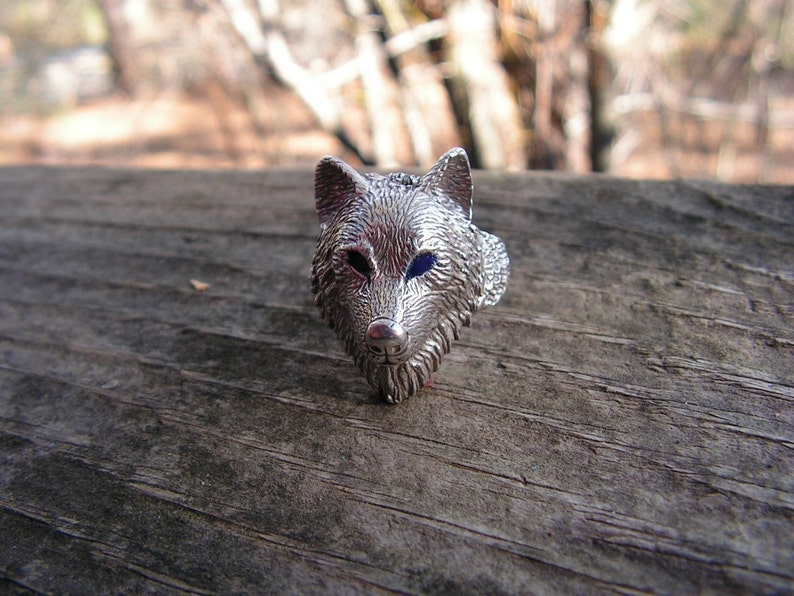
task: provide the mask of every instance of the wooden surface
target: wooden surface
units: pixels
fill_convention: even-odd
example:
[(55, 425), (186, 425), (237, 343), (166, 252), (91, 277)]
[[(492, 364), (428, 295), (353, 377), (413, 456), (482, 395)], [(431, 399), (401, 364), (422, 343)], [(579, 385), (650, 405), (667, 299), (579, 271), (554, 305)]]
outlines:
[[(512, 260), (511, 285), (499, 306), (479, 312), (436, 375), (433, 387), (395, 407), (377, 401), (311, 303), (307, 278), (316, 235), (310, 172), (219, 173), (22, 168), (0, 170), (0, 592), (117, 593), (128, 592), (455, 593), (792, 593), (794, 579), (794, 187), (732, 187), (700, 182), (645, 182), (535, 174), (476, 176), (474, 223), (505, 238)], [(190, 286), (191, 278), (211, 285), (201, 293)]]

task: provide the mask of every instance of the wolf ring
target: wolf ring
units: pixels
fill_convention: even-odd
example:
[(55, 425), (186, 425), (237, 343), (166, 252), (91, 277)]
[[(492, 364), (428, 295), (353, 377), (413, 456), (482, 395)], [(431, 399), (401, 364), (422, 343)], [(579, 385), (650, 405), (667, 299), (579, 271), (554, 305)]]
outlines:
[(454, 148), (443, 155), (424, 177), (395, 172), (387, 175), (361, 174), (338, 158), (327, 156), (318, 163), (315, 174), (315, 203), (321, 229), (312, 263), (311, 290), (324, 322), (334, 331), (364, 376), (387, 402), (396, 403), (424, 388), (464, 326), (469, 326), (472, 314), (481, 307), (496, 304), (506, 289), (510, 264), (504, 242), (471, 224), (473, 189), (470, 165), (464, 149)]

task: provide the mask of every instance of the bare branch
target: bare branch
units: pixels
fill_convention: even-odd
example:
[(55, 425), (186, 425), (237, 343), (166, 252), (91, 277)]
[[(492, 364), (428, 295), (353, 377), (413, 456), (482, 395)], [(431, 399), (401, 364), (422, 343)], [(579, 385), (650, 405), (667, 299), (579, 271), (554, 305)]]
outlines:
[(281, 83), (293, 90), (311, 110), (324, 130), (333, 134), (364, 163), (372, 162), (363, 155), (344, 130), (337, 105), (322, 82), (294, 59), (282, 32), (274, 26), (273, 18), (277, 11), (277, 3), (273, 0), (260, 0), (259, 7), (269, 26), (265, 32), (255, 13), (249, 9), (244, 0), (221, 0), (229, 14), (233, 24), (253, 55), (260, 61), (267, 61), (271, 66), (275, 75)]
[(403, 54), (430, 41), (444, 37), (448, 31), (448, 22), (442, 18), (422, 23), (412, 28), (401, 32), (390, 38), (385, 44), (385, 48), (389, 55), (393, 57)]

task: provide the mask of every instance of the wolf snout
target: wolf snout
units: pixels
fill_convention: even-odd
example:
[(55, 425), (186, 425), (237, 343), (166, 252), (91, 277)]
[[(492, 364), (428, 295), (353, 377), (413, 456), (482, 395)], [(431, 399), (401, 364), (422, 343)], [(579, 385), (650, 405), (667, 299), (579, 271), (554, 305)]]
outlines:
[(406, 348), (408, 341), (408, 335), (400, 323), (387, 318), (379, 318), (372, 321), (368, 326), (365, 338), (368, 347), (373, 354), (387, 361), (392, 357), (399, 355)]

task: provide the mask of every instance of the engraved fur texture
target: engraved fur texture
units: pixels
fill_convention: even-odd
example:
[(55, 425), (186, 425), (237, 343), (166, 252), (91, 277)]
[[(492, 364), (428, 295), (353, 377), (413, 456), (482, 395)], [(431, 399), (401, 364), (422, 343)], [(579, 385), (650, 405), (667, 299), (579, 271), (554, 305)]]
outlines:
[(317, 166), (315, 178), (315, 200), (321, 227), (312, 266), (311, 289), (323, 319), (336, 333), (368, 381), (389, 403), (396, 403), (424, 388), (463, 326), (468, 326), (472, 315), (480, 306), (496, 304), (506, 288), (510, 262), (502, 240), (481, 230), (471, 223), (472, 185), (469, 162), (464, 149), (456, 148), (445, 153), (428, 173), (422, 177), (406, 174), (360, 174), (340, 159), (325, 156)]

